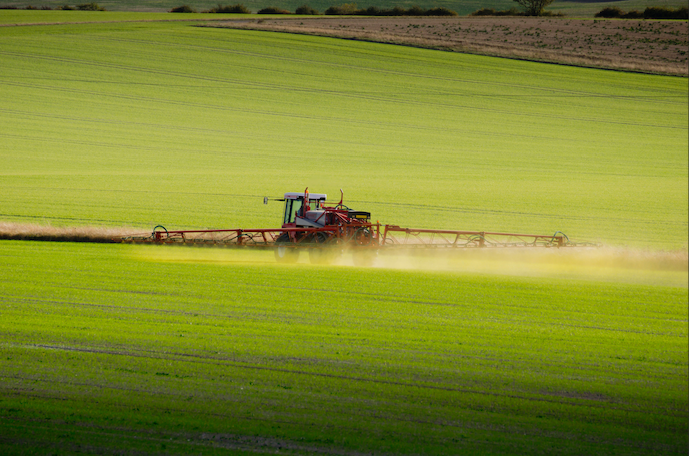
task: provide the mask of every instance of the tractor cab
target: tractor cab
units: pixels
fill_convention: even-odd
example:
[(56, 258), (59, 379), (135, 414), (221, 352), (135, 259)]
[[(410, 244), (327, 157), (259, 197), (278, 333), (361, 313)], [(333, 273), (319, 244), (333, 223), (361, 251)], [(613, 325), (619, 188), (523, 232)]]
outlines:
[(325, 210), (322, 208), (328, 195), (302, 192), (290, 192), (284, 194), (285, 208), (282, 228), (307, 227), (311, 227), (316, 228), (325, 226)]

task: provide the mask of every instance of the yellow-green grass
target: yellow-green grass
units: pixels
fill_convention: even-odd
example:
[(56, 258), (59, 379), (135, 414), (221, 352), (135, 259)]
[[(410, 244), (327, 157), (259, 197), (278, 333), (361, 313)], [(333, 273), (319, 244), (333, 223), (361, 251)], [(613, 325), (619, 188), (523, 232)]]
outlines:
[(111, 11), (72, 11), (50, 10), (0, 10), (0, 24), (7, 25), (18, 25), (41, 24), (48, 25), (60, 23), (67, 24), (73, 23), (108, 22), (166, 21), (208, 21), (246, 17), (246, 15), (236, 14), (229, 15), (209, 14), (181, 14), (162, 12)]
[(687, 446), (687, 288), (584, 280), (529, 278), (451, 272), (274, 265), (270, 254), (169, 247), (0, 241), (3, 265), (0, 286), (0, 452), (8, 454), (239, 454), (251, 450), (299, 454), (685, 454)]
[(584, 1), (559, 1), (550, 5), (547, 9), (565, 14), (568, 17), (594, 17), (595, 14), (608, 7), (616, 7), (621, 9), (626, 12), (634, 10), (643, 12), (647, 7), (663, 7), (671, 9), (677, 9), (682, 7), (686, 7), (686, 3), (680, 1), (670, 0), (620, 0), (616, 1), (586, 2)]
[(687, 79), (565, 67), (386, 45), (271, 33), (200, 28), (183, 23), (118, 23), (0, 28), (0, 140), (2, 220), (75, 225), (198, 227), (277, 227), (281, 220), (281, 203), (262, 204), (262, 196), (279, 197), (285, 191), (325, 192), (336, 198), (341, 187), (350, 206), (372, 212), (374, 220), (411, 227), (545, 233), (562, 230), (573, 239), (658, 248), (681, 248), (687, 246)]

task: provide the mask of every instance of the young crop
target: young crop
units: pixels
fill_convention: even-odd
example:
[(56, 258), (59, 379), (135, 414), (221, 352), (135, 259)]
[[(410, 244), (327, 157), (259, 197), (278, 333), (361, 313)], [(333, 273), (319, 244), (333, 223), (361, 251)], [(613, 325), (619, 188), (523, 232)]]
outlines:
[[(194, 27), (179, 23), (89, 24), (62, 26), (75, 33), (35, 35), (35, 28), (3, 27), (4, 44), (0, 64), (6, 84), (1, 85), (4, 158), (0, 181), (4, 190), (3, 220), (70, 226), (86, 225), (185, 228), (279, 227), (282, 208), (279, 204), (262, 205), (262, 196), (278, 197), (303, 185), (333, 195), (342, 187), (353, 208), (372, 212), (375, 220), (409, 227), (528, 232), (564, 232), (573, 239), (670, 249), (683, 248), (687, 242), (687, 87), (680, 78), (607, 72), (450, 53), (358, 42), (341, 42), (333, 53), (332, 39)], [(89, 72), (88, 82), (74, 76), (75, 72)], [(255, 135), (256, 125), (270, 125), (270, 129)], [(304, 169), (303, 162), (317, 159), (317, 163)], [(50, 74), (50, 79), (34, 79), (36, 74)], [(339, 183), (333, 188), (334, 168)]]
[(678, 455), (686, 449), (687, 404), (687, 288), (590, 281), (569, 281), (460, 273), (305, 266), (282, 267), (264, 262), (267, 254), (174, 247), (40, 243), (28, 250), (24, 242), (0, 241), (3, 264), (0, 375), (0, 412), (13, 419), (0, 423), (2, 452), (21, 446), (35, 452), (67, 452), (75, 440), (92, 451), (129, 450), (159, 452), (161, 440), (182, 455), (213, 449), (217, 442), (246, 449), (285, 448), (334, 453), (375, 452), (443, 454), (457, 452), (506, 454), (544, 452), (639, 454), (636, 448)]

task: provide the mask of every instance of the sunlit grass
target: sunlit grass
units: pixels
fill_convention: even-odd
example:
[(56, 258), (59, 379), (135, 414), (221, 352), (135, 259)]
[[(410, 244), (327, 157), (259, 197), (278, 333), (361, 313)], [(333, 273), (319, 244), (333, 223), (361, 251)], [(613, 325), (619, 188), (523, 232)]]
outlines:
[(3, 144), (0, 183), (6, 197), (0, 218), (24, 222), (45, 221), (65, 225), (86, 224), (222, 228), (279, 226), (281, 205), (262, 206), (262, 198), (305, 188), (334, 195), (343, 187), (348, 205), (371, 212), (381, 222), (413, 227), (551, 233), (561, 229), (573, 239), (670, 249), (687, 246), (687, 88), (684, 79), (571, 68), (348, 41), (268, 33), (202, 29), (183, 24), (91, 24), (0, 29)]
[[(159, 450), (162, 441), (184, 454), (217, 447), (218, 442), (247, 449), (301, 446), (301, 451), (385, 451), (397, 454), (450, 454), (465, 452), (519, 454), (540, 452), (644, 454), (650, 450), (672, 455), (686, 450), (687, 288), (538, 277), (513, 277), (462, 272), (324, 267), (300, 264), (287, 268), (268, 261), (270, 254), (190, 248), (0, 241), (5, 267), (0, 289), (2, 296), (0, 413), (13, 419), (3, 422), (3, 448), (13, 452), (22, 445), (70, 454), (80, 445), (103, 451), (116, 448)], [(136, 439), (113, 441), (112, 434)]]

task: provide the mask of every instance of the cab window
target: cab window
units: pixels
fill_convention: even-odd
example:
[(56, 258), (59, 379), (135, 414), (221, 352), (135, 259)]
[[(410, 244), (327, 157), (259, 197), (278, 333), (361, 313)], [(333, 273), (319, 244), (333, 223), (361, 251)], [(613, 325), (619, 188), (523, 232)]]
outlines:
[(297, 212), (301, 209), (302, 205), (302, 199), (295, 200), (291, 200), (286, 200), (284, 219), (284, 223), (286, 224), (295, 222), (295, 217)]

